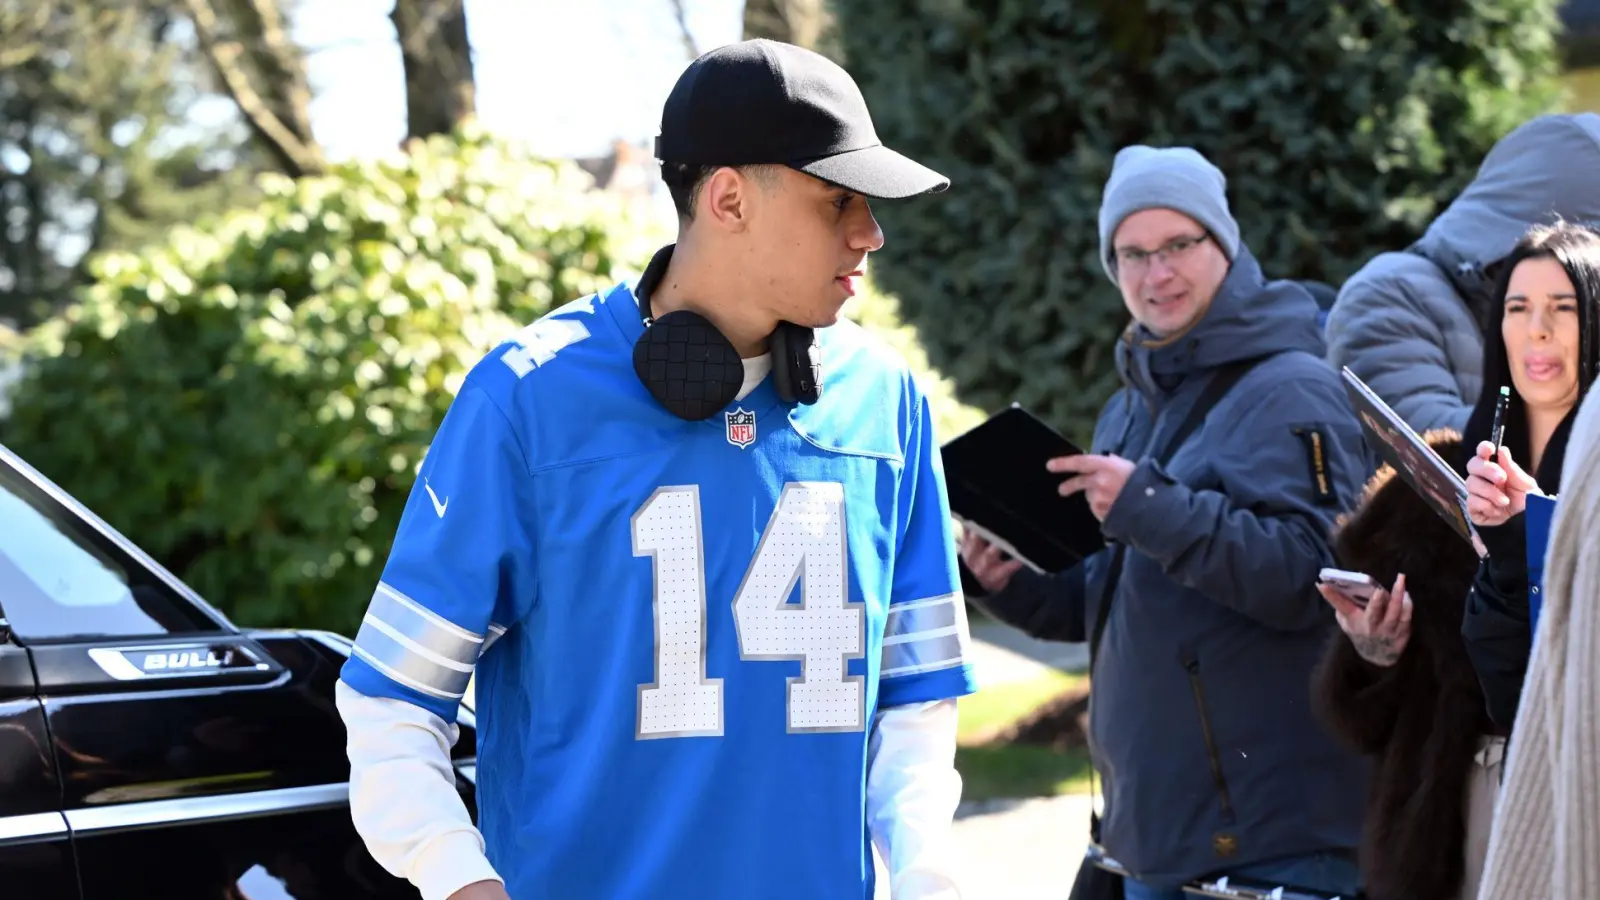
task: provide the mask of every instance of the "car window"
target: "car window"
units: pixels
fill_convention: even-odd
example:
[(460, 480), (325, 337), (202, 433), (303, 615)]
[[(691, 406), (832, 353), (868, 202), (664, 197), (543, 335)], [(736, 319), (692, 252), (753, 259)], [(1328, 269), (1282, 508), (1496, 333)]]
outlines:
[(5, 465), (0, 467), (0, 609), (19, 639), (39, 641), (91, 637), (146, 637), (217, 630), (215, 625), (150, 571), (39, 488)]

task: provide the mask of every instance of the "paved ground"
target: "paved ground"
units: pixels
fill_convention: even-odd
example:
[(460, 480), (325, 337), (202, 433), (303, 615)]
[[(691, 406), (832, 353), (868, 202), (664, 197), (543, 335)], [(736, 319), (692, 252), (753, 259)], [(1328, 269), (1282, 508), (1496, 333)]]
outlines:
[[(1049, 798), (963, 803), (954, 826), (959, 858), (952, 860), (963, 890), (962, 900), (1065, 900), (1087, 841), (1090, 796), (1083, 794)], [(1035, 641), (1015, 630), (991, 623), (973, 622), (973, 661), (981, 686), (1029, 680), (1048, 667), (1080, 672), (1087, 668), (1087, 645), (1053, 644)], [(885, 876), (880, 864), (877, 900), (890, 900)]]
[[(1012, 801), (991, 801), (986, 810), (963, 806), (953, 827), (958, 850), (953, 865), (962, 890), (962, 900), (1065, 900), (1083, 854), (1087, 838), (1090, 797), (1086, 794)], [(880, 863), (876, 900), (891, 900), (885, 873)]]
[(965, 900), (1065, 900), (1087, 841), (1090, 796), (1081, 794), (1010, 802), (1006, 805), (958, 816), (954, 830), (961, 853), (957, 866)]

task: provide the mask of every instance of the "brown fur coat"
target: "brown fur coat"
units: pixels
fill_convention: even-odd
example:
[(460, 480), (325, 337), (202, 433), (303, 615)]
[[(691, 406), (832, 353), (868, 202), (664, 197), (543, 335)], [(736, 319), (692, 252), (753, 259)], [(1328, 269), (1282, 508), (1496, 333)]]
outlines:
[[(1367, 573), (1387, 587), (1404, 571), (1413, 604), (1412, 636), (1399, 662), (1387, 670), (1362, 661), (1343, 632), (1337, 632), (1315, 676), (1313, 694), (1319, 717), (1335, 736), (1373, 759), (1360, 857), (1367, 898), (1374, 900), (1451, 900), (1463, 880), (1466, 825), (1465, 793), (1479, 737), (1490, 729), (1479, 684), (1460, 636), (1464, 605), (1478, 561), (1473, 550), (1404, 483), (1385, 466), (1368, 485), (1358, 508), (1339, 521), (1334, 548), (1341, 567)], [(1453, 432), (1428, 434), (1429, 443), (1446, 459), (1453, 459), (1460, 441)]]

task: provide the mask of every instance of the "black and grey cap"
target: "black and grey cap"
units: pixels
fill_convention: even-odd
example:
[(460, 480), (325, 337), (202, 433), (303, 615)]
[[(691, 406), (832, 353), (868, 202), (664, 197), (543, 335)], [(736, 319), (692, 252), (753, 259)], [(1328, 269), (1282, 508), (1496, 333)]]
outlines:
[(665, 102), (655, 155), (661, 162), (705, 166), (785, 165), (869, 197), (895, 199), (947, 189), (949, 179), (883, 145), (876, 132), (860, 89), (845, 69), (818, 53), (785, 43), (756, 39), (722, 46), (699, 57), (682, 74)]

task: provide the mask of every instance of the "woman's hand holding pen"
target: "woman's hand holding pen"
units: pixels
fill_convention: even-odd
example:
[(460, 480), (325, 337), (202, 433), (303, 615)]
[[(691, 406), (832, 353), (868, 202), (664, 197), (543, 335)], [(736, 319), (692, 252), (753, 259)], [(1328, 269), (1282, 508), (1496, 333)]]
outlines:
[(1513, 458), (1510, 450), (1502, 445), (1496, 462), (1495, 445), (1487, 440), (1478, 445), (1476, 454), (1467, 464), (1468, 513), (1474, 524), (1480, 527), (1491, 527), (1501, 525), (1524, 510), (1528, 493), (1542, 493), (1535, 479), (1524, 471)]

